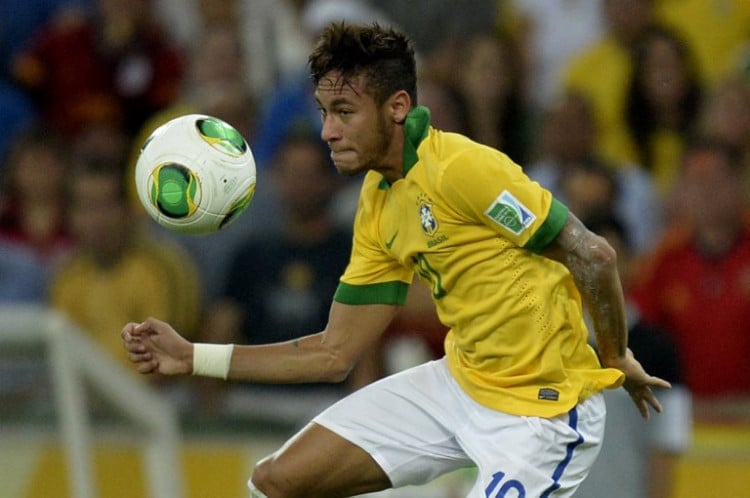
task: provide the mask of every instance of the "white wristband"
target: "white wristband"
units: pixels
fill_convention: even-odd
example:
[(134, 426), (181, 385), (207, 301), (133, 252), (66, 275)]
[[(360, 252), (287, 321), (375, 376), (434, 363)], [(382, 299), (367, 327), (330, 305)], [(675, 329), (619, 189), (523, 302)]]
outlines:
[(231, 358), (234, 346), (233, 344), (217, 344), (195, 343), (193, 349), (193, 375), (226, 379), (229, 373)]

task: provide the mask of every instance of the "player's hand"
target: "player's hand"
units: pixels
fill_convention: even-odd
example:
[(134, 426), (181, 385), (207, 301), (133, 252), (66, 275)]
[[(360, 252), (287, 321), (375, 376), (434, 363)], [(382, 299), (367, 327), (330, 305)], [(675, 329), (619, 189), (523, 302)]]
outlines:
[(158, 373), (167, 375), (188, 374), (192, 373), (192, 363), (193, 345), (178, 334), (169, 324), (153, 318), (149, 318), (141, 323), (127, 323), (121, 333), (124, 347), (128, 354), (128, 359), (136, 365), (138, 372), (143, 374)]
[(662, 411), (662, 407), (651, 387), (663, 388), (667, 389), (671, 388), (671, 384), (663, 379), (649, 375), (635, 358), (631, 350), (628, 347), (625, 358), (616, 364), (609, 364), (608, 366), (619, 369), (624, 373), (626, 378), (622, 387), (628, 392), (635, 404), (644, 419), (648, 419), (650, 414), (649, 406), (660, 413)]

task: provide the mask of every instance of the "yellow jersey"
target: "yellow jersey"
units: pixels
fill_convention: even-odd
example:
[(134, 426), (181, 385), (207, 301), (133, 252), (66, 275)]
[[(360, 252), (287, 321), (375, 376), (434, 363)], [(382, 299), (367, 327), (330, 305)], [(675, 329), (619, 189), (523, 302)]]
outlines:
[(364, 180), (354, 224), (352, 255), (333, 299), (346, 304), (404, 304), (407, 289), (415, 272), (431, 289), (439, 317), (450, 329), (444, 342), (447, 361), (456, 380), (473, 399), (484, 405), (510, 414), (552, 417), (566, 412), (586, 397), (605, 388), (621, 385), (623, 373), (612, 369), (602, 369), (594, 351), (588, 344), (588, 332), (584, 322), (581, 299), (571, 275), (564, 266), (539, 254), (557, 235), (567, 220), (567, 209), (537, 183), (529, 180), (518, 166), (504, 154), (457, 134), (432, 129), (428, 109), (418, 106), (410, 112), (405, 124), (404, 178), (389, 185), (379, 173), (369, 171)]

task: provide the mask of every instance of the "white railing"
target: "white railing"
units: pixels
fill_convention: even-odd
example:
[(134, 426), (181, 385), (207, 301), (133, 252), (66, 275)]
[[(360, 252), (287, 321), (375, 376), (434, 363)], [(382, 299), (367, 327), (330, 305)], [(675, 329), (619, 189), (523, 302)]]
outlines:
[(70, 476), (71, 496), (78, 498), (96, 498), (91, 453), (92, 428), (89, 420), (84, 389), (84, 380), (95, 387), (112, 405), (117, 411), (148, 431), (145, 446), (144, 466), (151, 498), (181, 498), (185, 496), (180, 456), (179, 420), (175, 410), (153, 387), (139, 381), (105, 353), (102, 349), (75, 325), (58, 313), (42, 307), (13, 305), (9, 307), (0, 307), (0, 343), (29, 344), (46, 344), (61, 435)]

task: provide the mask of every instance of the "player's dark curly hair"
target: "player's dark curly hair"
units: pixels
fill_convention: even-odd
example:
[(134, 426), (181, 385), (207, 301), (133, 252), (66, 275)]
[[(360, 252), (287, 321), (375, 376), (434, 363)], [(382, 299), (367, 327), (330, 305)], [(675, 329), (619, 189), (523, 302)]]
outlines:
[(416, 65), (414, 49), (411, 41), (407, 36), (391, 28), (382, 27), (376, 23), (366, 26), (349, 24), (341, 22), (329, 24), (322, 32), (319, 40), (308, 61), (312, 80), (316, 86), (325, 75), (332, 71), (340, 71), (345, 85), (352, 78), (360, 75), (365, 77), (365, 87), (378, 105), (382, 105), (387, 99), (397, 91), (404, 90), (410, 95), (413, 105), (417, 104), (416, 76)]

